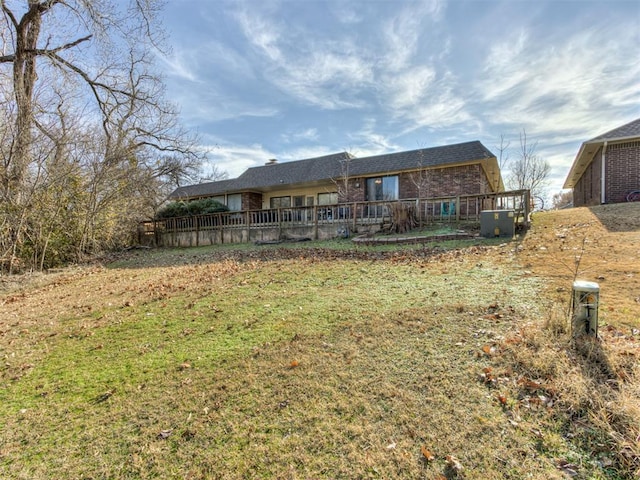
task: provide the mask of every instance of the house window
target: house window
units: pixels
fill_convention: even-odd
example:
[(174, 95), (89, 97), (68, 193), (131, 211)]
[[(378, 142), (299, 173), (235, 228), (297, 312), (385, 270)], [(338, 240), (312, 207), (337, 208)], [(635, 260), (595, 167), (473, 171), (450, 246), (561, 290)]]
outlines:
[(337, 192), (334, 192), (330, 193), (319, 193), (318, 196), (318, 205), (333, 205), (338, 203), (338, 196)]
[(293, 206), (296, 207), (301, 207), (305, 205), (305, 196), (303, 195), (301, 196), (294, 196), (293, 199)]
[(398, 176), (387, 176), (383, 177), (368, 178), (366, 181), (366, 197), (368, 201), (398, 200), (399, 197), (398, 184)]
[(442, 216), (446, 216), (455, 215), (456, 213), (456, 205), (455, 201), (444, 201), (442, 202), (441, 203), (441, 214)]
[(226, 205), (225, 196), (223, 195), (218, 195), (220, 196), (215, 196), (211, 197), (212, 199), (213, 200), (218, 202), (221, 204)]
[(277, 208), (287, 208), (291, 207), (291, 197), (289, 196), (284, 196), (280, 197), (271, 197), (270, 200), (270, 208), (274, 209)]
[(242, 198), (241, 194), (229, 194), (231, 195), (227, 195), (227, 202), (226, 204), (230, 211), (238, 211), (242, 210)]

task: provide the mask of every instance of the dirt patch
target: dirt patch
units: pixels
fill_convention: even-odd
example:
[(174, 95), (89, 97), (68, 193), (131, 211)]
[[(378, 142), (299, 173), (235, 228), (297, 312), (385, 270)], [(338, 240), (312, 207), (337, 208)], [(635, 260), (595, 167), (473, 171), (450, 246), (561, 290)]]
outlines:
[(549, 291), (556, 290), (558, 299), (564, 299), (568, 302), (574, 279), (593, 281), (599, 283), (601, 299), (601, 318), (603, 322), (636, 328), (640, 328), (640, 203), (622, 204), (570, 209), (533, 215), (533, 226), (517, 247), (517, 257), (522, 266), (533, 275), (543, 277), (548, 284)]

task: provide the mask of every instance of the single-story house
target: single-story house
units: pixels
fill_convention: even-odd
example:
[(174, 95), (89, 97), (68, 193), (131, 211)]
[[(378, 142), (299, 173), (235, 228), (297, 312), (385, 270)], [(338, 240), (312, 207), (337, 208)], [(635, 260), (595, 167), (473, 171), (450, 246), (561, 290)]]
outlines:
[(496, 156), (478, 141), (358, 158), (344, 152), (314, 158), (280, 163), (276, 160), (270, 160), (265, 165), (249, 168), (237, 178), (193, 185), (177, 188), (170, 196), (171, 200), (187, 201), (204, 198), (213, 198), (225, 204), (233, 211), (325, 205), (333, 205), (338, 203), (447, 197), (462, 195), (476, 195), (503, 192), (504, 186)]
[(640, 118), (582, 143), (564, 184), (563, 188), (572, 188), (574, 206), (584, 206), (624, 202), (629, 192), (640, 189)]

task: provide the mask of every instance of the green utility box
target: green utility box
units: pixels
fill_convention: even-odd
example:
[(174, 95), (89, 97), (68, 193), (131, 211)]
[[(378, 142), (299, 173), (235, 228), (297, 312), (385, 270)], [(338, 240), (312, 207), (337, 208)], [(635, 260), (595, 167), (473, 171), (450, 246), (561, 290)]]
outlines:
[(514, 210), (486, 210), (481, 212), (481, 236), (486, 238), (503, 237), (513, 238), (515, 234), (515, 214)]

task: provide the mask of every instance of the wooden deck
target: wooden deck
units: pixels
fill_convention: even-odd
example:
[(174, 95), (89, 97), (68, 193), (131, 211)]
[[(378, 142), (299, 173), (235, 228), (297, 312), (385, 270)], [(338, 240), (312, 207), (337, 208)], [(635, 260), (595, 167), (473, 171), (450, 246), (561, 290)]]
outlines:
[[(302, 234), (316, 238), (347, 236), (369, 232), (375, 233), (391, 222), (390, 210), (391, 201), (376, 202), (361, 202), (325, 205), (218, 213), (188, 217), (181, 217), (144, 222), (139, 226), (138, 237), (140, 245), (171, 246), (189, 245), (193, 246), (216, 243), (234, 243), (273, 240), (284, 234)], [(485, 210), (513, 210), (517, 227), (528, 227), (531, 207), (529, 190), (520, 190), (500, 193), (423, 199), (405, 199), (394, 202), (410, 205), (415, 213), (415, 221), (421, 226), (437, 223), (451, 223), (480, 222), (480, 213)]]

